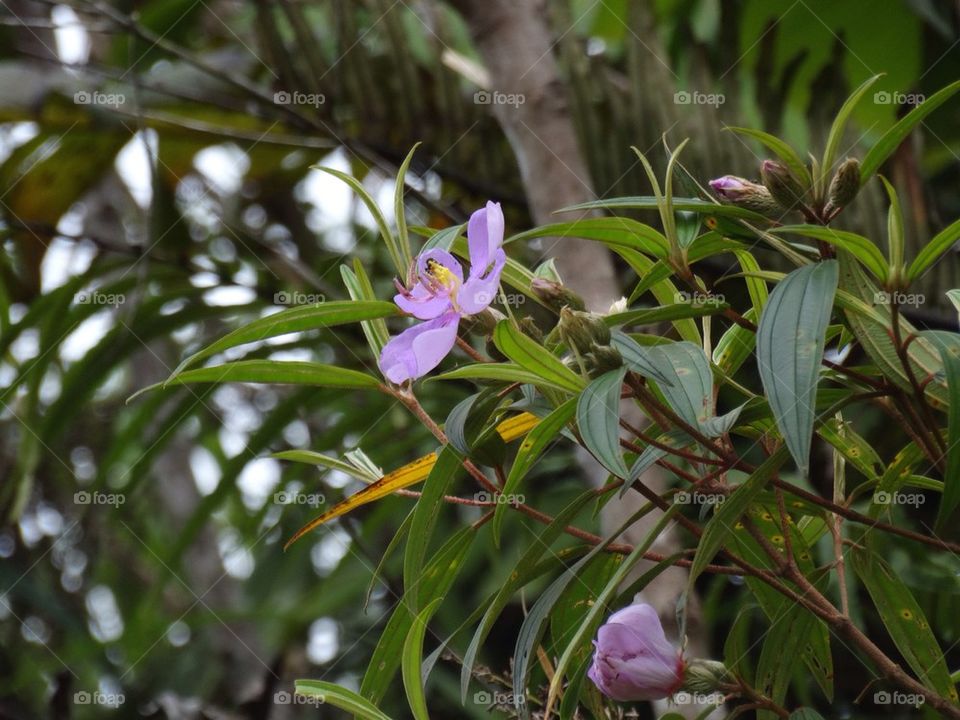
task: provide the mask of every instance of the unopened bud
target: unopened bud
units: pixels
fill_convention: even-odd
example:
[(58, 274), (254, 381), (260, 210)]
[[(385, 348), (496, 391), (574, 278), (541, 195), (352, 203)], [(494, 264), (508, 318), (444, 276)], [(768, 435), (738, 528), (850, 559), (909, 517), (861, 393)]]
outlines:
[(740, 177), (728, 175), (709, 181), (711, 187), (722, 201), (748, 209), (769, 216), (781, 215), (782, 210), (769, 191), (764, 185), (752, 182)]
[(498, 321), (505, 319), (505, 316), (497, 310), (491, 307), (487, 307), (479, 313), (472, 315), (464, 315), (461, 320), (462, 326), (464, 330), (467, 334), (475, 334), (485, 336), (491, 336)]
[(684, 678), (683, 689), (692, 692), (704, 694), (714, 692), (733, 680), (725, 665), (721, 662), (697, 658), (689, 661)]
[(558, 282), (544, 278), (534, 277), (531, 283), (531, 288), (535, 295), (551, 308), (558, 312), (565, 307), (581, 311), (585, 309), (584, 301), (567, 287)]
[(798, 210), (803, 207), (805, 191), (801, 183), (791, 171), (783, 164), (772, 160), (764, 160), (761, 166), (761, 174), (764, 184), (772, 196), (783, 209), (790, 210)]
[(823, 213), (829, 217), (834, 214), (854, 200), (860, 190), (860, 162), (854, 158), (847, 158), (839, 167), (831, 181), (828, 192), (828, 200)]
[(591, 346), (590, 352), (585, 355), (584, 359), (591, 377), (596, 377), (612, 370), (615, 370), (623, 365), (623, 360), (619, 351), (614, 347), (607, 345), (599, 345), (595, 343)]
[(535, 340), (537, 343), (542, 344), (544, 336), (542, 331), (536, 324), (531, 317), (527, 316), (520, 319), (518, 323), (520, 329), (522, 333)]
[(558, 325), (558, 330), (561, 336), (570, 348), (581, 355), (585, 355), (591, 351), (594, 345), (609, 346), (611, 341), (611, 331), (603, 321), (602, 317), (593, 313), (578, 311), (565, 307), (560, 312), (560, 319)]

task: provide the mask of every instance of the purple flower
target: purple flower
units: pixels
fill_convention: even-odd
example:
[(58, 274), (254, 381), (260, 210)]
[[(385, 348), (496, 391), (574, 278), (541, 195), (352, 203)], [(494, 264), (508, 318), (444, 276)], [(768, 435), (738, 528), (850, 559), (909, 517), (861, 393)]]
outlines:
[(500, 204), (488, 201), (485, 208), (474, 212), (470, 217), (467, 233), (470, 267), (466, 281), (460, 264), (448, 251), (437, 248), (425, 251), (416, 260), (416, 281), (411, 289), (403, 288), (393, 299), (403, 311), (426, 322), (411, 327), (389, 341), (383, 349), (380, 358), (380, 367), (386, 378), (396, 384), (421, 377), (435, 368), (450, 351), (456, 342), (458, 325), (462, 317), (477, 314), (489, 306), (495, 297), (506, 258), (502, 246), (504, 231), (504, 219)]
[(670, 696), (680, 688), (684, 680), (685, 662), (680, 651), (667, 640), (656, 611), (649, 604), (635, 604), (627, 607), (613, 614), (599, 630), (597, 638), (594, 642), (595, 650), (588, 676), (605, 695), (617, 701), (655, 700)]

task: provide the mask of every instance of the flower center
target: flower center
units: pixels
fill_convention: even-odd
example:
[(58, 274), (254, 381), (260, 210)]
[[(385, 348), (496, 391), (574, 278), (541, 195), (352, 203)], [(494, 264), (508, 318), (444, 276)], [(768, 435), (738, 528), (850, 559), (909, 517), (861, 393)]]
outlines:
[(460, 284), (459, 278), (449, 269), (441, 263), (432, 258), (428, 258), (425, 263), (426, 267), (426, 273), (429, 277), (430, 284), (435, 286), (434, 290), (441, 288), (445, 289), (455, 309), (457, 309), (456, 297)]

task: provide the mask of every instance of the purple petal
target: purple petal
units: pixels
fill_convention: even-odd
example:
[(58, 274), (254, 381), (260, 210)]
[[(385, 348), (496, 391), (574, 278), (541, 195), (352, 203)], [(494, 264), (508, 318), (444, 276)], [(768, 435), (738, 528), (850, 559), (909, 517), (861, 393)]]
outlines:
[(485, 208), (475, 211), (469, 219), (467, 235), (469, 253), (471, 265), (470, 276), (481, 275), (486, 271), (496, 251), (503, 244), (504, 226), (504, 218), (500, 204), (488, 201)]
[(468, 315), (476, 314), (490, 305), (495, 298), (500, 281), (500, 277), (506, 261), (505, 251), (497, 247), (493, 255), (494, 266), (485, 276), (474, 276), (472, 265), (470, 276), (457, 293), (457, 305), (463, 314)]
[(420, 278), (429, 277), (427, 270), (427, 260), (431, 259), (441, 264), (449, 270), (462, 282), (463, 280), (463, 272), (462, 267), (458, 260), (449, 252), (440, 248), (433, 248), (419, 255), (417, 264), (418, 274)]
[(406, 295), (399, 293), (394, 296), (394, 302), (405, 312), (419, 319), (426, 320), (434, 319), (449, 310), (451, 306), (450, 296), (446, 293), (440, 293), (434, 294), (421, 283), (417, 283)]
[(451, 350), (455, 344), (460, 316), (454, 312), (450, 312), (434, 319), (412, 326), (388, 342), (383, 348), (380, 358), (380, 367), (386, 378), (396, 384), (421, 377), (435, 368)]

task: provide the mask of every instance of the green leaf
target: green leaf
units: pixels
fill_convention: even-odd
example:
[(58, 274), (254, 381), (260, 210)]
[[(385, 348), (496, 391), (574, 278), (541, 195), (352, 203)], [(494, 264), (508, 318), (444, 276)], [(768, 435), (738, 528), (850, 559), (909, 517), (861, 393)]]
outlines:
[[(341, 276), (351, 298), (356, 301), (373, 301), (377, 299), (369, 278), (359, 259), (355, 257), (352, 270), (345, 265), (341, 265)], [(389, 333), (385, 321), (381, 318), (361, 321), (362, 329), (375, 358), (379, 358), (383, 348), (389, 340)]]
[(628, 473), (619, 443), (620, 394), (627, 368), (622, 367), (608, 372), (593, 380), (580, 396), (577, 406), (577, 423), (585, 446), (604, 467), (619, 478), (626, 478)]
[[(763, 215), (738, 206), (721, 204), (711, 200), (705, 200), (697, 198), (673, 198), (673, 206), (675, 211), (687, 211), (696, 212), (706, 215), (737, 218), (760, 222), (767, 226), (769, 220)], [(610, 209), (659, 209), (657, 197), (645, 196), (628, 196), (624, 197), (592, 201), (566, 207), (556, 212), (565, 212), (581, 210)]]
[(316, 363), (295, 361), (244, 360), (226, 364), (200, 368), (179, 373), (164, 382), (147, 387), (138, 392), (134, 397), (149, 390), (178, 384), (237, 382), (308, 385), (327, 387), (373, 389), (380, 387), (380, 383), (376, 378), (364, 373), (344, 368)]
[(435, 598), (415, 618), (404, 645), (402, 653), (402, 674), (408, 702), (415, 720), (429, 720), (421, 673), (421, 669), (423, 645), (427, 624), (443, 598)]
[(713, 302), (695, 303), (681, 302), (676, 304), (650, 308), (641, 308), (607, 315), (602, 318), (605, 324), (611, 327), (622, 325), (647, 325), (661, 322), (681, 320), (719, 314), (730, 307), (726, 302)]
[(787, 457), (782, 446), (761, 464), (722, 504), (716, 506), (715, 513), (707, 524), (698, 544), (695, 556), (691, 564), (688, 581), (688, 592), (692, 591), (696, 578), (730, 539), (737, 522), (757, 496), (767, 485), (770, 478), (774, 476)]
[(655, 380), (659, 383), (668, 386), (672, 385), (670, 379), (656, 366), (651, 350), (640, 345), (628, 335), (620, 331), (616, 331), (611, 334), (613, 348), (618, 350), (629, 369), (644, 377)]
[[(768, 299), (768, 290), (765, 281), (760, 278), (750, 277), (748, 274), (745, 278), (746, 284), (754, 312), (758, 315), (762, 312), (763, 307)], [(748, 273), (759, 271), (760, 267), (754, 255), (747, 250), (738, 249), (734, 249), (733, 252), (737, 259), (743, 272)]]
[[(508, 477), (501, 491), (502, 495), (507, 496), (514, 494), (520, 483), (550, 443), (573, 417), (577, 407), (578, 398), (571, 398), (554, 410), (532, 429), (521, 443)], [(495, 542), (499, 548), (500, 531), (507, 508), (506, 504), (497, 503), (493, 520), (493, 532)]]
[(316, 698), (321, 702), (347, 711), (362, 720), (392, 720), (389, 716), (383, 713), (371, 703), (359, 695), (347, 689), (331, 683), (313, 680), (295, 680), (295, 694)]
[(666, 238), (659, 232), (650, 226), (629, 218), (615, 217), (588, 218), (542, 226), (517, 234), (505, 240), (504, 244), (543, 237), (575, 237), (598, 241), (612, 247), (623, 247), (640, 251), (660, 259), (667, 258), (668, 246)]
[[(630, 554), (619, 565), (595, 600), (589, 607), (583, 619), (557, 663), (554, 675), (549, 687), (547, 705), (548, 709), (552, 707), (566, 672), (577, 651), (585, 645), (589, 647), (590, 639), (602, 623), (604, 616), (630, 573), (660, 535), (679, 507), (675, 505), (666, 511), (647, 535), (642, 543), (638, 543)], [(631, 587), (634, 594), (641, 591), (665, 570), (673, 565), (680, 555), (673, 555), (663, 559), (652, 568), (644, 573), (640, 581)]]
[[(602, 542), (593, 547), (590, 552), (556, 578), (540, 596), (527, 615), (518, 634), (514, 653), (513, 688), (527, 688), (530, 670), (530, 660), (534, 655), (545, 628), (545, 622), (555, 604), (570, 582), (578, 576), (579, 572), (617, 536), (623, 531), (623, 527)], [(671, 520), (677, 506), (673, 506), (663, 514), (644, 543), (638, 544), (631, 555), (635, 562), (656, 538), (664, 525)], [(516, 709), (522, 718), (529, 718), (529, 709), (521, 694), (515, 693), (514, 697)], [(621, 565), (621, 569), (629, 563), (629, 558)], [(637, 554), (639, 548), (643, 549)]]
[(958, 694), (951, 680), (943, 652), (938, 643), (920, 606), (908, 588), (893, 570), (883, 560), (870, 550), (853, 547), (850, 552), (851, 563), (857, 575), (866, 587), (891, 638), (908, 664), (923, 684), (954, 703), (958, 702)]
[(951, 250), (960, 238), (960, 220), (957, 220), (940, 232), (922, 248), (908, 268), (907, 279), (912, 282), (920, 277), (947, 252)]
[(381, 477), (348, 462), (318, 452), (306, 450), (288, 450), (274, 453), (270, 456), (276, 459), (315, 465), (337, 470), (368, 484), (376, 481)]
[(824, 152), (821, 168), (823, 175), (823, 187), (827, 187), (829, 180), (829, 175), (834, 165), (846, 125), (854, 109), (870, 88), (882, 76), (878, 74), (867, 79), (849, 96), (837, 114), (830, 130)]
[(402, 649), (414, 619), (408, 601), (415, 596), (417, 604), (422, 607), (427, 605), (432, 599), (446, 596), (462, 569), (471, 545), (477, 534), (477, 530), (468, 524), (456, 532), (428, 563), (416, 587), (407, 589), (403, 598), (397, 604), (372, 654), (361, 684), (361, 695), (373, 702), (379, 702), (385, 694), (388, 687), (401, 663)]
[(759, 141), (775, 153), (802, 183), (807, 188), (812, 185), (812, 179), (806, 165), (794, 149), (784, 141), (768, 133), (750, 128), (736, 127), (727, 127), (733, 132), (750, 137)]
[(574, 518), (595, 495), (591, 489), (579, 495), (574, 501), (567, 505), (527, 548), (512, 570), (500, 589), (489, 603), (464, 655), (461, 672), (461, 703), (465, 703), (474, 666), (479, 650), (500, 614), (507, 605), (513, 595), (523, 584), (542, 555), (549, 550), (552, 544)]
[(650, 356), (656, 366), (669, 380), (669, 384), (657, 385), (672, 409), (688, 423), (696, 427), (714, 415), (713, 394), (713, 378), (708, 359), (702, 348), (689, 342), (677, 342), (650, 348)]
[[(411, 522), (408, 541), (405, 549), (403, 574), (405, 590), (415, 588), (420, 578), (423, 562), (439, 513), (439, 508), (443, 502), (443, 498), (454, 481), (463, 474), (462, 458), (452, 446), (446, 445), (439, 453), (437, 459), (421, 489), (421, 495), (417, 502)], [(407, 602), (415, 613), (420, 608), (415, 595)]]
[(918, 105), (886, 132), (864, 157), (860, 167), (861, 186), (866, 183), (915, 127), (922, 122), (924, 118), (953, 96), (960, 88), (960, 79), (945, 87)]
[(499, 381), (513, 383), (531, 384), (566, 391), (570, 391), (567, 383), (561, 385), (549, 381), (534, 371), (529, 370), (513, 363), (474, 363), (428, 378), (427, 382), (442, 380), (452, 380), (463, 379), (485, 381)]
[(314, 305), (294, 307), (254, 320), (187, 358), (173, 371), (174, 377), (190, 365), (227, 349), (248, 343), (259, 341), (289, 333), (305, 331), (355, 322), (399, 315), (399, 309), (392, 303), (380, 301), (357, 302), (353, 301), (333, 301)]
[(890, 201), (888, 213), (888, 224), (887, 222), (890, 273), (889, 282), (893, 283), (900, 278), (904, 265), (905, 232), (902, 212), (897, 194), (894, 188), (884, 177), (880, 177)]
[(944, 486), (936, 520), (935, 530), (939, 535), (957, 535), (956, 511), (960, 505), (960, 335), (939, 331), (923, 332), (924, 337), (930, 339), (939, 351), (943, 363), (949, 396), (947, 435), (946, 444), (947, 448), (946, 467), (944, 474)]
[(571, 370), (559, 359), (531, 338), (525, 335), (508, 319), (498, 322), (493, 334), (493, 339), (496, 346), (505, 356), (551, 385), (575, 393), (581, 391), (585, 385), (583, 379)]
[(399, 253), (403, 263), (404, 270), (400, 271), (400, 277), (406, 277), (407, 268), (412, 267), (413, 259), (407, 226), (404, 200), (405, 178), (408, 169), (414, 155), (421, 143), (417, 142), (411, 149), (398, 170), (395, 189), (394, 208), (397, 227), (397, 241)]
[(883, 254), (873, 241), (854, 233), (821, 226), (809, 225), (790, 225), (770, 230), (775, 233), (787, 233), (791, 232), (820, 240), (845, 249), (855, 256), (881, 282), (886, 281), (889, 270), (887, 261)]
[(838, 265), (834, 259), (794, 270), (779, 283), (772, 293), (761, 317), (757, 333), (757, 361), (763, 386), (776, 422), (801, 472), (807, 474), (815, 413), (816, 391), (825, 342), (825, 334), (829, 321), (838, 280)]

